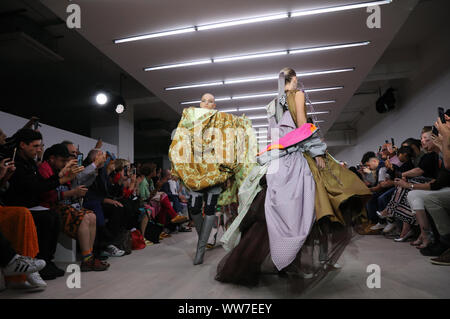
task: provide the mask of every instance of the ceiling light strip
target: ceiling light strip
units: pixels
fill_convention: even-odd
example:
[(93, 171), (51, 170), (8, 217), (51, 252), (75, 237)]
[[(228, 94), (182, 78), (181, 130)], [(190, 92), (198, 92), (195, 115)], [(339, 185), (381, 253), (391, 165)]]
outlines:
[(144, 68), (144, 71), (152, 71), (166, 69), (183, 67), (188, 66), (199, 65), (203, 64), (207, 64), (212, 63), (212, 60), (210, 59), (208, 60), (203, 60), (188, 62), (179, 63), (175, 64), (163, 65), (150, 67)]
[[(222, 81), (216, 81), (204, 83), (190, 84), (179, 86), (169, 87), (165, 88), (166, 91), (184, 89), (201, 87), (208, 86), (213, 86), (234, 84), (238, 84), (243, 83), (265, 81), (274, 80), (278, 79), (278, 76), (263, 76), (261, 77), (255, 77), (238, 79), (234, 79)], [(297, 73), (298, 77), (302, 77), (328, 74), (346, 72), (354, 71), (356, 68), (343, 68), (341, 69), (326, 70), (316, 71), (311, 72)]]
[(329, 7), (306, 10), (292, 11), (294, 12), (273, 14), (264, 16), (240, 19), (190, 27), (174, 30), (164, 31), (117, 39), (112, 41), (117, 44), (128, 42), (168, 36), (198, 31), (202, 31), (236, 26), (241, 25), (265, 22), (283, 19), (300, 17), (304, 16), (313, 15), (350, 10), (379, 5), (388, 4), (392, 2), (392, 0), (383, 0), (379, 1), (375, 1), (363, 2), (354, 4)]
[(290, 54), (296, 54), (330, 50), (347, 48), (368, 45), (372, 42), (368, 41), (361, 41), (363, 42), (358, 42), (342, 44), (321, 46), (317, 47), (304, 48), (287, 50), (271, 52), (265, 52), (247, 55), (241, 55), (229, 57), (216, 58), (212, 59), (204, 59), (196, 61), (190, 61), (171, 64), (165, 65), (148, 67), (144, 68), (144, 71), (152, 71), (164, 69), (173, 68), (183, 67), (196, 65), (214, 63), (220, 63), (233, 61), (253, 59), (270, 57), (283, 55)]
[(361, 8), (378, 5), (388, 4), (392, 2), (392, 0), (383, 0), (379, 1), (376, 1), (364, 2), (348, 5), (344, 5), (325, 8), (321, 8), (309, 10), (305, 10), (292, 12), (290, 16), (292, 17), (296, 17), (312, 15), (334, 12), (336, 12), (350, 10)]

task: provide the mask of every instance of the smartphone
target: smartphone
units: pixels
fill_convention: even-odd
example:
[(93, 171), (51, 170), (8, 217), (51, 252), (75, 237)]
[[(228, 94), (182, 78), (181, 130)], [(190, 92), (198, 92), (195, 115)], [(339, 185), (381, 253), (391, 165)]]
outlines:
[(434, 125), (432, 128), (432, 134), (438, 136), (439, 134), (439, 133), (436, 127)]
[(39, 122), (40, 121), (36, 120), (33, 125), (33, 129), (36, 130), (38, 130), (38, 128), (40, 125), (39, 126)]
[(445, 116), (445, 112), (443, 108), (442, 107), (438, 107), (438, 113), (442, 123), (446, 123)]
[(128, 176), (128, 166), (125, 166), (124, 169), (124, 176)]
[(136, 175), (137, 171), (136, 167), (133, 167), (132, 171), (132, 175)]
[(394, 140), (395, 139), (391, 138), (392, 146), (394, 146), (395, 145)]
[(12, 163), (13, 161), (14, 163), (16, 154), (17, 148), (17, 146), (16, 148), (15, 146), (14, 151), (12, 159)]
[(83, 154), (81, 153), (82, 154), (78, 154), (77, 158), (78, 164), (77, 162), (78, 166), (82, 166), (83, 164)]

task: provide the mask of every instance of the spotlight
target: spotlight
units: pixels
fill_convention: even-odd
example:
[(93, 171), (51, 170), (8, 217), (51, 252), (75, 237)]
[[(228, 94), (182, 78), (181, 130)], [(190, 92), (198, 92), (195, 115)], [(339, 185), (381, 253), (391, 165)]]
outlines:
[(118, 114), (122, 114), (126, 109), (126, 104), (124, 99), (121, 95), (117, 95), (115, 98), (114, 104), (113, 104), (115, 107), (115, 112)]
[(116, 113), (120, 114), (124, 112), (125, 108), (122, 104), (118, 104), (116, 107), (116, 110), (115, 108)]
[(96, 98), (96, 102), (100, 105), (105, 105), (108, 101), (108, 97), (105, 93), (101, 92), (97, 94), (95, 100)]

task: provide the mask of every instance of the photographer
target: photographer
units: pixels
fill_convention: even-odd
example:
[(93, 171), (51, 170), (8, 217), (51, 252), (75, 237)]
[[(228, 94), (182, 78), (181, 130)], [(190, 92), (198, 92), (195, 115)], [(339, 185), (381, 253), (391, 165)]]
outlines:
[[(96, 232), (96, 216), (92, 211), (80, 208), (79, 204), (74, 202), (74, 199), (83, 198), (88, 189), (81, 185), (73, 188), (68, 184), (64, 184), (59, 186), (55, 189), (45, 193), (42, 197), (43, 199), (41, 206), (49, 208), (59, 214), (63, 223), (63, 230), (65, 234), (74, 239), (78, 239), (82, 255), (81, 271), (102, 271), (107, 269), (109, 265), (101, 262), (92, 255)], [(75, 159), (70, 160), (71, 156), (66, 146), (62, 144), (55, 144), (44, 152), (44, 161), (39, 168), (39, 172), (46, 180), (56, 174), (66, 175), (71, 173), (78, 174), (84, 170), (84, 166), (78, 166)]]
[(47, 265), (40, 273), (43, 279), (54, 279), (58, 276), (63, 276), (65, 272), (57, 267), (52, 261), (56, 250), (58, 236), (60, 229), (60, 217), (57, 212), (50, 210), (34, 210), (34, 208), (40, 205), (41, 197), (46, 192), (56, 189), (58, 186), (63, 185), (75, 178), (76, 172), (71, 171), (65, 176), (56, 174), (45, 180), (39, 173), (35, 160), (37, 153), (42, 144), (42, 134), (31, 129), (21, 129), (13, 136), (17, 150), (15, 161), (16, 170), (9, 180), (10, 185), (5, 194), (5, 201), (8, 206), (21, 206), (29, 208), (33, 217), (37, 232), (39, 244), (39, 253), (37, 257), (46, 261)]

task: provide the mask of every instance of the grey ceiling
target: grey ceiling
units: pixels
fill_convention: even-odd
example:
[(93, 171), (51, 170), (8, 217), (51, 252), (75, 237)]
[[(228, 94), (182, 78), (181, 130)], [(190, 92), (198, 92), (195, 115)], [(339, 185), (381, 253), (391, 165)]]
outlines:
[[(310, 94), (312, 100), (337, 100), (335, 104), (316, 106), (317, 110), (331, 110), (330, 114), (318, 117), (326, 121), (320, 125), (323, 131), (327, 131), (390, 43), (416, 4), (418, 0), (395, 0), (390, 4), (381, 6), (382, 28), (370, 30), (366, 25), (366, 20), (369, 15), (365, 9), (360, 9), (259, 23), (120, 44), (114, 44), (113, 40), (118, 38), (248, 17), (362, 2), (353, 0), (305, 0), (301, 1), (285, 0), (239, 0), (213, 1), (209, 0), (179, 1), (167, 0), (163, 1), (121, 0), (99, 1), (78, 0), (82, 13), (82, 24), (79, 32), (94, 45), (179, 114), (182, 110), (181, 101), (198, 100), (203, 92), (209, 91), (218, 97), (254, 93), (272, 92), (276, 90), (276, 81), (253, 82), (217, 87), (199, 88), (171, 91), (164, 91), (165, 87), (253, 76), (274, 75), (283, 67), (290, 66), (301, 72), (348, 67), (356, 67), (354, 72), (306, 77), (301, 79), (306, 88), (344, 86), (343, 90)], [(250, 53), (363, 41), (372, 41), (369, 46), (330, 51), (219, 64), (204, 65), (150, 72), (144, 72), (143, 67)], [(67, 17), (66, 8), (69, 2), (57, 0), (41, 0), (61, 18)], [(264, 105), (270, 98), (243, 101), (237, 105), (232, 101), (218, 103), (219, 107)], [(148, 112), (165, 112), (159, 105), (148, 105)]]

